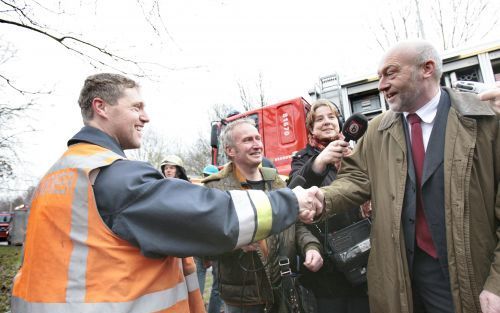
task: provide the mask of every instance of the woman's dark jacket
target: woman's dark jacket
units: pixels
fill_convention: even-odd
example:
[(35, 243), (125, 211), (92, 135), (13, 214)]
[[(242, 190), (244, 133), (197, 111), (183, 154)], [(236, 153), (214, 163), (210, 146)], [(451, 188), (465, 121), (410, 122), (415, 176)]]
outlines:
[[(366, 293), (365, 286), (354, 287), (348, 282), (343, 273), (337, 271), (327, 255), (328, 249), (325, 251), (324, 239), (323, 235), (326, 227), (325, 223), (319, 223), (305, 226), (319, 239), (322, 244), (322, 256), (324, 260), (324, 266), (316, 273), (308, 271), (305, 267), (301, 267), (301, 282), (307, 287), (312, 290), (315, 295), (322, 298), (326, 297), (331, 298), (349, 296), (362, 296)], [(337, 170), (333, 164), (329, 164), (323, 173), (317, 174), (312, 169), (312, 164), (320, 152), (308, 144), (306, 148), (296, 153), (292, 159), (289, 181), (291, 181), (296, 175), (300, 175), (305, 178), (306, 183), (302, 188), (308, 188), (312, 186), (316, 186), (320, 187), (330, 185), (332, 181), (336, 179)], [(335, 215), (328, 220), (328, 232), (332, 232), (343, 228), (359, 220), (359, 206), (343, 213)]]

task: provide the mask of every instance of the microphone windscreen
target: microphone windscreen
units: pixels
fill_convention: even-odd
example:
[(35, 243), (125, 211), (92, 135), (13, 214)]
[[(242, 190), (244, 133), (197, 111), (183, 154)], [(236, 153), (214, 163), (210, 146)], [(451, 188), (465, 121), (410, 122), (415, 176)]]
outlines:
[(368, 127), (368, 120), (363, 114), (359, 113), (355, 113), (349, 117), (346, 121), (343, 126), (342, 133), (346, 139), (343, 139), (347, 142), (361, 138), (366, 131)]

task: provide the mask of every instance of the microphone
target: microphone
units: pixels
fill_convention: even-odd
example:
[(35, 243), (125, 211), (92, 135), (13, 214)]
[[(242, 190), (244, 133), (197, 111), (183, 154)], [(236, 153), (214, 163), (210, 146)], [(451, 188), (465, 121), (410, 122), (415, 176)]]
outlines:
[(342, 133), (345, 137), (344, 141), (348, 142), (352, 140), (356, 141), (363, 136), (366, 131), (368, 127), (368, 120), (363, 114), (359, 113), (355, 113), (348, 118), (345, 122), (342, 129)]
[(306, 182), (305, 178), (304, 177), (300, 175), (297, 175), (293, 177), (293, 178), (290, 182), (287, 187), (291, 189), (296, 188), (294, 187), (301, 186), (301, 187), (305, 186)]

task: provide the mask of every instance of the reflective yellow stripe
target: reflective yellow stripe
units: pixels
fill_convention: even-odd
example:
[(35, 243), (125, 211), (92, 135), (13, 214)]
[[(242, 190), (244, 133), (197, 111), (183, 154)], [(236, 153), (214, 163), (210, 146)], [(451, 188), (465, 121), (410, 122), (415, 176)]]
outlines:
[(256, 190), (248, 190), (249, 195), (254, 205), (256, 210), (257, 220), (257, 227), (254, 239), (254, 242), (268, 237), (272, 227), (272, 209), (271, 204), (268, 197), (264, 192)]

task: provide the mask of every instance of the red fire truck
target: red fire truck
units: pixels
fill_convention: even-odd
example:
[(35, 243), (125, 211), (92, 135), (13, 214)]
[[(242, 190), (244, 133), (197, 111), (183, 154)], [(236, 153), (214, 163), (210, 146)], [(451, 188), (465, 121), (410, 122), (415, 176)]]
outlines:
[(8, 212), (0, 212), (0, 241), (6, 241), (8, 236), (9, 226), (11, 220), (12, 214)]
[(228, 118), (212, 123), (211, 139), (212, 155), (212, 164), (219, 166), (223, 165), (228, 161), (223, 151), (220, 141), (220, 133), (226, 124), (239, 118), (246, 117), (254, 119), (261, 135), (264, 147), (264, 156), (272, 161), (281, 175), (288, 176), (290, 170), (291, 158), (294, 152), (298, 151), (304, 148), (307, 142), (307, 134), (305, 126), (305, 117), (310, 108), (310, 104), (304, 98), (300, 97), (286, 101), (256, 109), (228, 117)]

